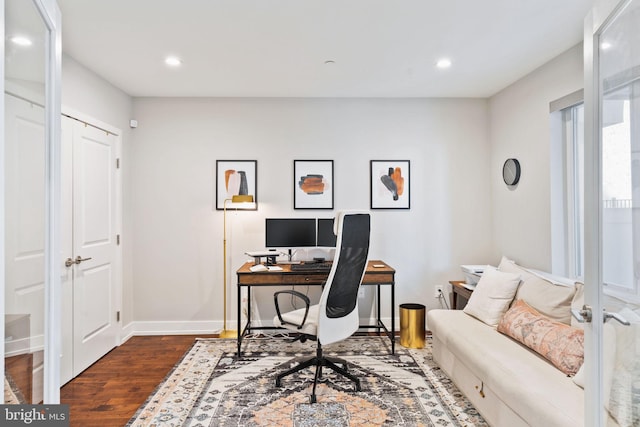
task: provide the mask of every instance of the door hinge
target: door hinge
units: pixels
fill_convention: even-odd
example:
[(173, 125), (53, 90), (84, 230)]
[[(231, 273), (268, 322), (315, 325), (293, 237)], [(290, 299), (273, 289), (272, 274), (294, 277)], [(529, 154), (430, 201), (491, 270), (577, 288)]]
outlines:
[(116, 315), (117, 321), (118, 322), (120, 322), (120, 311), (117, 311)]
[(118, 234), (117, 233), (116, 240), (117, 245), (120, 245), (120, 235)]
[(120, 167), (120, 160), (118, 157), (116, 160), (116, 168), (119, 169)]

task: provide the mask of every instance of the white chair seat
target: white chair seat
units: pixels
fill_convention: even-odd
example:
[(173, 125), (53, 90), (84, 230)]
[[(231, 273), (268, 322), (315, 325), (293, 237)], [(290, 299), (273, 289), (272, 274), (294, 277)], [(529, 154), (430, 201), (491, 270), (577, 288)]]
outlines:
[(275, 326), (285, 328), (295, 332), (313, 336), (317, 336), (317, 324), (319, 305), (316, 304), (309, 307), (309, 312), (305, 323), (302, 328), (298, 329), (297, 325), (302, 324), (305, 312), (305, 308), (300, 309), (281, 314), (284, 321), (293, 323), (294, 325), (287, 323), (281, 323), (279, 317), (275, 316), (273, 321)]

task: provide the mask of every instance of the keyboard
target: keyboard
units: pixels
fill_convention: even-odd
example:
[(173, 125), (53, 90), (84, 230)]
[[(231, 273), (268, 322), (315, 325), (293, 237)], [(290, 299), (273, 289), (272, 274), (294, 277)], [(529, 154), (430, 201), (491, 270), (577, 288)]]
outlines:
[(307, 263), (293, 264), (290, 266), (292, 271), (315, 272), (329, 272), (332, 266), (332, 262), (320, 262), (318, 263)]

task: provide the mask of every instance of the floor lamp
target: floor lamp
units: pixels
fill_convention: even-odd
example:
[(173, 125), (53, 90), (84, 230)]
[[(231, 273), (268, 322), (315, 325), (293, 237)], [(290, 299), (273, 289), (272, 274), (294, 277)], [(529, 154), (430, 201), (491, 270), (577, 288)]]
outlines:
[(231, 202), (232, 208), (235, 209), (247, 209), (255, 207), (253, 195), (235, 195), (229, 199), (225, 199), (223, 203), (223, 284), (223, 297), (224, 311), (223, 328), (219, 335), (222, 338), (232, 338), (237, 336), (237, 331), (227, 329), (227, 267), (226, 220), (227, 202)]

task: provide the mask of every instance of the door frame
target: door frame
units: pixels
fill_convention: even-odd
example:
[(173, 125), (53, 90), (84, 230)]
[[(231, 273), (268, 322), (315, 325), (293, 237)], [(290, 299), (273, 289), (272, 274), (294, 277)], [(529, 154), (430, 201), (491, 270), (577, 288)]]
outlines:
[[(47, 31), (47, 37), (45, 49), (45, 128), (46, 147), (45, 174), (46, 178), (45, 247), (45, 287), (44, 316), (45, 321), (44, 334), (44, 379), (43, 402), (55, 404), (59, 402), (59, 354), (61, 338), (60, 333), (60, 268), (57, 262), (59, 243), (58, 227), (59, 219), (59, 158), (60, 136), (61, 86), (61, 14), (55, 0), (31, 0), (40, 14)], [(4, 287), (5, 265), (5, 252), (4, 241), (5, 233), (4, 212), (5, 208), (4, 151), (4, 132), (0, 136), (0, 221), (0, 290), (0, 316), (4, 317), (5, 309)], [(0, 67), (0, 88), (3, 95), (5, 90), (4, 60)], [(5, 17), (5, 0), (0, 0), (0, 18), (3, 24), (3, 37)], [(0, 128), (4, 129), (4, 99), (0, 100)], [(4, 322), (0, 322), (0, 334), (4, 337)], [(4, 345), (0, 346), (0, 356), (4, 362)], [(4, 363), (0, 367), (0, 372), (4, 378)], [(2, 52), (4, 57), (4, 44), (0, 44)]]
[[(113, 126), (72, 108), (63, 105), (61, 114), (71, 119), (76, 120), (89, 126), (111, 133), (116, 137), (115, 150), (115, 157), (120, 160), (120, 166), (116, 169), (114, 194), (115, 200), (115, 233), (122, 237), (123, 211), (122, 168), (122, 129)], [(115, 346), (121, 345), (123, 332), (122, 323), (122, 306), (123, 284), (123, 245), (121, 243), (116, 245), (116, 253), (114, 261), (114, 277), (115, 295), (114, 308), (121, 314), (115, 338)], [(62, 263), (63, 259), (58, 261)]]

